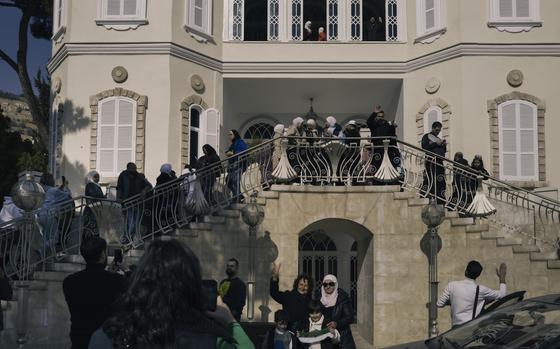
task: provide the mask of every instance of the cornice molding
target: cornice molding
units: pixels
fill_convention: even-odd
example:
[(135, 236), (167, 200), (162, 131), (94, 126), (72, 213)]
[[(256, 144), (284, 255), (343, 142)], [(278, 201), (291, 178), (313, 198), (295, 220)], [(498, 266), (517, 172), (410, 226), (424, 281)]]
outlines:
[(176, 44), (168, 42), (155, 42), (153, 43), (66, 43), (56, 52), (47, 65), (48, 70), (51, 75), (66, 58), (77, 55), (170, 55), (227, 75), (234, 74), (329, 74), (347, 73), (356, 74), (370, 73), (393, 74), (408, 73), (425, 67), (457, 58), (471, 56), (529, 56), (533, 57), (544, 56), (560, 57), (560, 43), (542, 44), (493, 44), (461, 43), (406, 61), (341, 61), (327, 62), (293, 61), (286, 62), (276, 61), (261, 62), (247, 61), (222, 61)]

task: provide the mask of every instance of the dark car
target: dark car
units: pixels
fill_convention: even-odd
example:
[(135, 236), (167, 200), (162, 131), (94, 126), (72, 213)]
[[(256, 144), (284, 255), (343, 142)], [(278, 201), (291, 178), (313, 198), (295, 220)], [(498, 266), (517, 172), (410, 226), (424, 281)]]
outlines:
[(475, 319), (432, 339), (393, 346), (385, 349), (473, 349), (477, 348), (494, 349), (560, 349), (560, 294), (552, 294), (527, 300), (518, 301), (513, 297), (508, 298), (506, 302), (502, 302)]

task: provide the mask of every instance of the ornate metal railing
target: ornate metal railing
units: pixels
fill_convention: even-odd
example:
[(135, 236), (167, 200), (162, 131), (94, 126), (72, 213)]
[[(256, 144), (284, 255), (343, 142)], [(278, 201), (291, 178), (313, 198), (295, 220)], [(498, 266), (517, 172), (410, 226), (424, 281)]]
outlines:
[(12, 278), (27, 279), (38, 266), (44, 266), (66, 253), (77, 253), (82, 239), (89, 234), (101, 234), (111, 243), (120, 243), (132, 247), (162, 234), (167, 234), (206, 214), (223, 209), (234, 203), (242, 202), (255, 191), (265, 189), (274, 183), (291, 183), (297, 185), (363, 185), (398, 184), (423, 196), (433, 198), (450, 210), (454, 210), (465, 216), (488, 216), (496, 211), (489, 197), (531, 211), (548, 222), (557, 223), (560, 219), (559, 203), (496, 179), (396, 139), (358, 138), (321, 138), (283, 137), (264, 142), (230, 158), (196, 170), (190, 171), (167, 183), (146, 190), (142, 193), (121, 202), (115, 200), (80, 197), (59, 204), (47, 209), (42, 209), (26, 214), (22, 218), (0, 225), (0, 253), (4, 268)]

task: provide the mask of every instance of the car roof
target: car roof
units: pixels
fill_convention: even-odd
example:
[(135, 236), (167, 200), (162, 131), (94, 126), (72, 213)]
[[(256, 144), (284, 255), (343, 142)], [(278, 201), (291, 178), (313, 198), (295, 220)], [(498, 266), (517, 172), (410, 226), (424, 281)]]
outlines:
[(523, 300), (526, 301), (535, 301), (539, 302), (552, 303), (560, 305), (560, 294), (558, 293), (554, 294), (550, 294), (533, 298)]

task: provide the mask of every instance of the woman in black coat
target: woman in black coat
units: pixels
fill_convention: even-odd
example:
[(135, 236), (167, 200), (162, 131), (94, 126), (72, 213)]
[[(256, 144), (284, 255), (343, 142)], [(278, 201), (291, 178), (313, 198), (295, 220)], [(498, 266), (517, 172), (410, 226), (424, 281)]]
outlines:
[(312, 288), (313, 283), (310, 277), (304, 274), (300, 274), (294, 281), (292, 290), (288, 291), (279, 291), (279, 273), (280, 265), (273, 264), (272, 277), (270, 281), (270, 296), (277, 302), (281, 304), (283, 309), (288, 313), (289, 323), (288, 327), (292, 332), (297, 328), (298, 324), (309, 320), (307, 311), (309, 302), (312, 300)]
[(201, 172), (201, 177), (199, 177), (200, 183), (205, 197), (208, 203), (211, 204), (214, 202), (212, 192), (216, 181), (224, 171), (220, 164), (220, 158), (215, 149), (209, 144), (205, 144), (202, 148), (204, 155), (200, 157), (197, 161), (195, 165), (195, 170), (200, 171), (206, 168), (212, 168)]
[(351, 331), (350, 326), (354, 318), (353, 306), (349, 295), (343, 290), (338, 287), (337, 277), (329, 274), (324, 277), (321, 289), (321, 302), (323, 305), (325, 318), (331, 319), (331, 321), (328, 325), (328, 327), (337, 329), (340, 332), (341, 338), (339, 345), (341, 349), (355, 349), (356, 347)]

